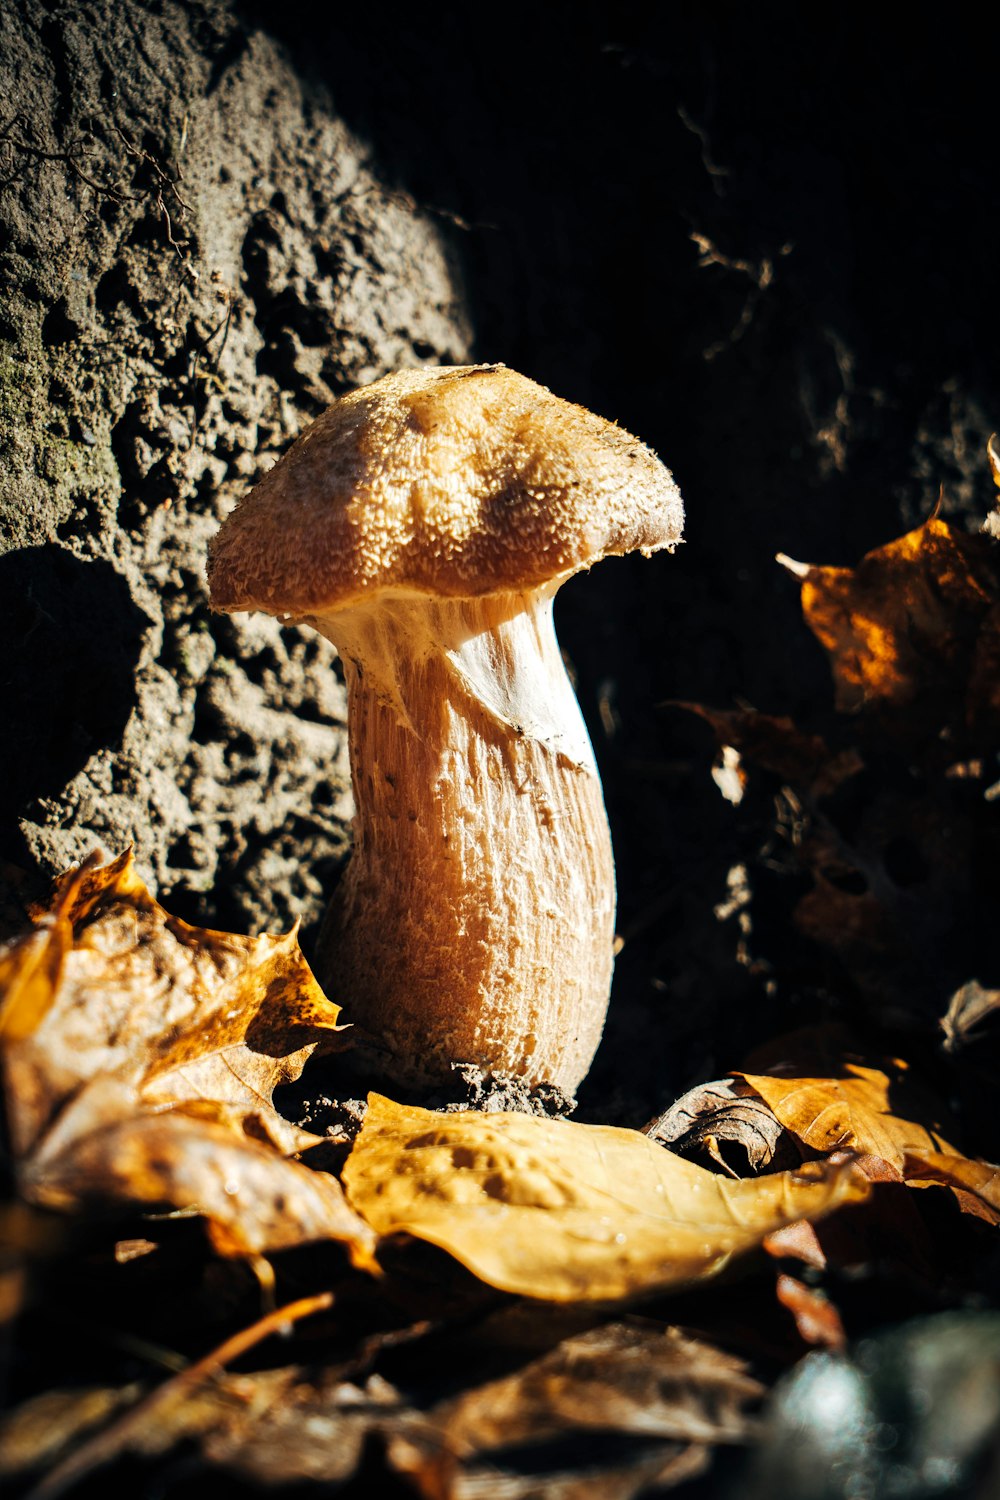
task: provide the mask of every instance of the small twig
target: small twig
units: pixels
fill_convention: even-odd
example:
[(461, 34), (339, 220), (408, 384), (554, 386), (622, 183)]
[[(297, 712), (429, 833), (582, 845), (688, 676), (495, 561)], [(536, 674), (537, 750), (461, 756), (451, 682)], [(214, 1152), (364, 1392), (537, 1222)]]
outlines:
[(331, 1291), (300, 1299), (268, 1313), (145, 1395), (121, 1416), (59, 1463), (25, 1496), (25, 1500), (54, 1500), (87, 1474), (119, 1453), (135, 1430), (139, 1428), (156, 1412), (171, 1401), (189, 1394), (192, 1389), (222, 1372), (225, 1365), (240, 1357), (265, 1339), (286, 1329), (289, 1325), (329, 1308), (335, 1300)]
[[(42, 161), (57, 162), (66, 165), (77, 178), (98, 192), (120, 203), (126, 197), (108, 183), (101, 183), (82, 170), (79, 164), (79, 157), (86, 159), (97, 154), (92, 151), (79, 150), (79, 155), (72, 149), (65, 151), (54, 151), (41, 148), (13, 135), (12, 131), (18, 119), (15, 114), (0, 129), (0, 145), (5, 145), (29, 158)], [(0, 183), (0, 187), (9, 186), (20, 176), (23, 168), (18, 167)]]

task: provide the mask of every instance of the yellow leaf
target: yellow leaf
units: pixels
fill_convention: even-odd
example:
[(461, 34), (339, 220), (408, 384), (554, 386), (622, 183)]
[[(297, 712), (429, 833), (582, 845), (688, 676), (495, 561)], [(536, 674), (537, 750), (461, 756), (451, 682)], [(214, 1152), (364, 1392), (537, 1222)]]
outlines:
[(352, 1205), (381, 1236), (403, 1231), (443, 1248), (485, 1282), (512, 1293), (557, 1301), (612, 1301), (690, 1283), (721, 1271), (734, 1255), (750, 1249), (778, 1227), (802, 1218), (817, 1218), (866, 1196), (867, 1186), (850, 1167), (824, 1167), (741, 1182), (719, 1177), (670, 1153), (635, 1131), (500, 1113), (435, 1113), (371, 1095), (365, 1122), (344, 1169), (343, 1181)]
[(739, 1072), (739, 1076), (762, 1097), (779, 1121), (814, 1151), (828, 1152), (843, 1148), (862, 1154), (881, 1157), (901, 1171), (906, 1153), (952, 1150), (940, 1134), (919, 1121), (897, 1113), (890, 1103), (890, 1092), (906, 1074), (905, 1063), (894, 1063), (894, 1081), (883, 1070), (847, 1060), (841, 1064), (837, 1076), (772, 1076)]
[(207, 1219), (217, 1246), (231, 1253), (257, 1254), (323, 1238), (345, 1241), (359, 1262), (369, 1263), (373, 1232), (348, 1208), (337, 1179), (285, 1158), (316, 1141), (284, 1119), (271, 1102), (274, 1088), (297, 1078), (310, 1054), (336, 1034), (339, 1011), (322, 993), (298, 945), (297, 934), (248, 936), (199, 929), (169, 914), (146, 889), (128, 851), (104, 866), (91, 860), (59, 879), (50, 908), (32, 912), (38, 928), (10, 945), (0, 957), (0, 1056), (8, 1130), (20, 1191), (29, 1201), (71, 1210), (86, 1201), (197, 1208)]
[[(773, 1074), (735, 1073), (763, 1099), (779, 1122), (812, 1149), (822, 1153), (847, 1148), (862, 1156), (882, 1158), (912, 1187), (942, 1186), (953, 1189), (964, 1211), (971, 1212), (994, 1223), (1000, 1223), (1000, 1167), (965, 1156), (947, 1141), (939, 1127), (940, 1105), (913, 1080), (906, 1063), (899, 1059), (880, 1059), (875, 1067), (848, 1052), (840, 1029), (815, 1028), (797, 1032), (771, 1047), (783, 1057)], [(827, 1071), (822, 1075), (815, 1064), (820, 1063)]]

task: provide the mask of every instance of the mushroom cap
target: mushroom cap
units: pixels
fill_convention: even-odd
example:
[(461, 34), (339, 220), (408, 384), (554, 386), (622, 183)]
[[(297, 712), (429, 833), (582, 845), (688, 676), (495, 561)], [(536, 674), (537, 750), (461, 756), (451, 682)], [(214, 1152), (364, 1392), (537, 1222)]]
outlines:
[(461, 598), (534, 588), (568, 576), (608, 555), (672, 548), (681, 538), (683, 514), (680, 496), (671, 474), (645, 445), (617, 426), (563, 399), (502, 365), (402, 369), (343, 397), (314, 421), (225, 521), (210, 550), (209, 573), (212, 606), (223, 611), (259, 609), (280, 615), (303, 616), (352, 606), (386, 590)]

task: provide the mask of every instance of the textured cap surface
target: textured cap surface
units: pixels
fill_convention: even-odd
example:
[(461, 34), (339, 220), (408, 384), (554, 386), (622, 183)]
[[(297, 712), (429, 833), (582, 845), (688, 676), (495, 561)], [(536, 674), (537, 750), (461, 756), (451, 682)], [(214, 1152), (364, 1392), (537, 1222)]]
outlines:
[(403, 370), (344, 396), (314, 422), (226, 520), (211, 548), (209, 575), (213, 608), (301, 615), (353, 605), (385, 588), (461, 598), (534, 587), (589, 566), (604, 556), (671, 547), (680, 540), (683, 516), (679, 493), (670, 473), (646, 446), (616, 426), (504, 367), (495, 365)]

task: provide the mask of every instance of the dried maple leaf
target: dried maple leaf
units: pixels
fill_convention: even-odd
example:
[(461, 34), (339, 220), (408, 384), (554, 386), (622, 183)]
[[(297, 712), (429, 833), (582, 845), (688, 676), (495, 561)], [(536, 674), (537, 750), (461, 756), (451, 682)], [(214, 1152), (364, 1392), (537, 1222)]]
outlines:
[(883, 727), (892, 726), (911, 739), (946, 726), (995, 723), (994, 711), (1000, 704), (986, 666), (995, 660), (1000, 598), (996, 545), (991, 537), (960, 532), (935, 515), (918, 528), (868, 553), (854, 569), (786, 563), (801, 580), (804, 618), (828, 654), (835, 681), (837, 708), (844, 712), (878, 710)]
[(233, 1253), (260, 1253), (310, 1239), (339, 1238), (364, 1256), (374, 1237), (347, 1207), (336, 1181), (283, 1157), (315, 1140), (283, 1119), (272, 1103), (273, 1088), (298, 1077), (311, 1052), (335, 1037), (339, 1011), (319, 990), (293, 933), (247, 937), (198, 929), (171, 915), (148, 893), (128, 851), (104, 866), (91, 861), (59, 880), (50, 909), (33, 912), (37, 928), (0, 955), (0, 1054), (9, 1134), (21, 1191), (28, 1200), (66, 1208), (86, 1199), (198, 1208), (209, 1219), (218, 1247)]
[(487, 1284), (518, 1294), (557, 1301), (611, 1301), (688, 1283), (719, 1273), (733, 1256), (757, 1245), (768, 1233), (793, 1220), (820, 1216), (867, 1195), (867, 1186), (849, 1166), (774, 1175), (746, 1182), (727, 1180), (669, 1153), (636, 1131), (500, 1113), (435, 1113), (371, 1095), (364, 1125), (342, 1173), (350, 1203), (382, 1235), (404, 1232), (440, 1246)]
[[(984, 929), (995, 900), (998, 832), (994, 763), (1000, 728), (1000, 529), (996, 524), (969, 535), (934, 515), (921, 526), (871, 551), (854, 567), (813, 566), (779, 558), (799, 580), (804, 620), (828, 654), (839, 717), (824, 734), (804, 733), (792, 721), (746, 709), (727, 711), (688, 705), (711, 725), (722, 750), (731, 746), (743, 759), (742, 776), (762, 771), (782, 778), (776, 819), (766, 834), (761, 863), (768, 872), (807, 873), (812, 887), (798, 898), (792, 921), (802, 936), (830, 955), (887, 1022), (918, 1016), (928, 1025), (940, 1015), (943, 992), (954, 990), (969, 971), (989, 962)], [(761, 952), (758, 956), (780, 972), (781, 959)], [(988, 452), (996, 475), (996, 442)], [(829, 969), (816, 982), (829, 984)]]

